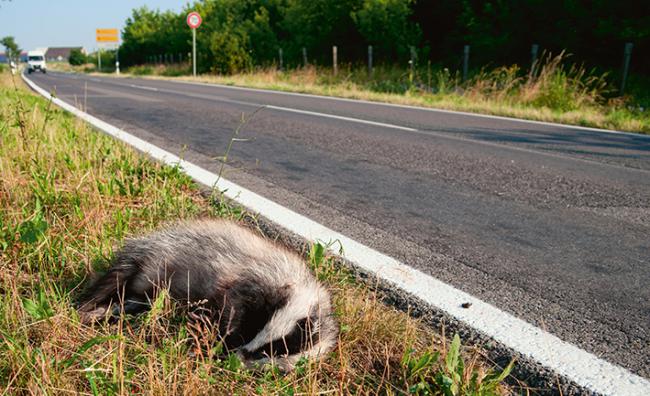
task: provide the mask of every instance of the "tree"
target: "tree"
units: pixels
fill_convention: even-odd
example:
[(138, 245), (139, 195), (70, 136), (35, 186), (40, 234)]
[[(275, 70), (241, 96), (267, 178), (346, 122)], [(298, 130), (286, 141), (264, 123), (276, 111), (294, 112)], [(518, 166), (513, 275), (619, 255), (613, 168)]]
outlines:
[(80, 49), (72, 49), (69, 56), (68, 60), (71, 65), (82, 65), (86, 63), (87, 62), (87, 58)]
[(6, 54), (9, 59), (14, 61), (14, 62), (18, 63), (20, 56), (21, 49), (18, 46), (13, 36), (6, 36), (0, 40), (0, 42), (6, 49)]
[(412, 0), (364, 0), (362, 7), (358, 10), (352, 13), (352, 17), (358, 29), (368, 43), (378, 50), (378, 54), (381, 54), (383, 59), (390, 60), (398, 60), (408, 58), (410, 51), (409, 46), (419, 46), (421, 39), (421, 33), (418, 25), (410, 22), (409, 18), (412, 12)]

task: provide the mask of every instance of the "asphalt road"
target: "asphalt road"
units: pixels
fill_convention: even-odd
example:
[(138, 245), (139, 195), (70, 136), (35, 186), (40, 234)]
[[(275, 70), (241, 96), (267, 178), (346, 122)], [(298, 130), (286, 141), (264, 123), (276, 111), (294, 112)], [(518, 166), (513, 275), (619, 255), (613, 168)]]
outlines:
[(126, 79), (50, 73), (29, 76), (39, 85), (96, 116), (212, 170), (219, 170), (218, 156), (222, 155), (243, 114), (257, 113), (242, 129), (239, 137), (250, 139), (234, 143), (231, 166), (225, 177), (382, 252), (434, 276), (639, 375), (650, 378), (650, 137), (607, 133), (499, 119), (358, 102), (248, 90), (140, 79)]

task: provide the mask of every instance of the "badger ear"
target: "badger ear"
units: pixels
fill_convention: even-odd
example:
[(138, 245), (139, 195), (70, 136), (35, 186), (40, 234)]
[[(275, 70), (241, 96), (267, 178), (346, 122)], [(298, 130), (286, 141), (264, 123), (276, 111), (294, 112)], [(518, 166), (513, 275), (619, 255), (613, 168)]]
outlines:
[[(227, 328), (235, 330), (225, 338), (226, 345), (231, 349), (250, 342), (264, 327), (276, 311), (282, 308), (287, 304), (292, 288), (290, 284), (274, 288), (262, 287), (260, 282), (249, 280), (242, 280), (231, 286), (226, 293), (223, 318), (228, 318)], [(220, 323), (220, 327), (224, 327), (225, 323)]]

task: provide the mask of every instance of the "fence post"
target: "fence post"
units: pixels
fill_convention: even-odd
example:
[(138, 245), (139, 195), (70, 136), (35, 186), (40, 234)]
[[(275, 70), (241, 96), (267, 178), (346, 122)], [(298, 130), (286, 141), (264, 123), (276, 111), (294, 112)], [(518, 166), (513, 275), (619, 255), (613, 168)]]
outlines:
[(333, 73), (335, 77), (337, 74), (338, 69), (337, 64), (337, 46), (333, 46)]
[(282, 71), (283, 69), (283, 52), (282, 48), (280, 48), (278, 49), (279, 61), (279, 70)]
[(302, 47), (303, 65), (304, 68), (305, 66), (305, 69), (308, 65), (307, 51), (305, 47)]
[(463, 63), (463, 81), (467, 81), (468, 69), (469, 58), (470, 50), (470, 46), (465, 44), (463, 54), (464, 52)]
[(372, 76), (373, 70), (373, 49), (372, 45), (369, 45), (368, 48), (368, 72), (369, 76)]
[(624, 51), (624, 59), (623, 72), (620, 91), (621, 97), (624, 93), (627, 78), (629, 70), (629, 67), (633, 45), (633, 44), (629, 42), (625, 44)]
[(413, 82), (415, 70), (416, 56), (415, 46), (414, 48), (414, 46), (410, 46), (410, 62), (409, 60), (410, 67), (410, 71), (409, 80), (412, 85)]

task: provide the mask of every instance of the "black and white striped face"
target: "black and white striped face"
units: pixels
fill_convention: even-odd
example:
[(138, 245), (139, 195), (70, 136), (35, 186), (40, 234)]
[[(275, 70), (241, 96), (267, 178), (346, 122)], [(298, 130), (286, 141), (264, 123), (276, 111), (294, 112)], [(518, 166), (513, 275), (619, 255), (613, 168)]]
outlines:
[(298, 289), (289, 299), (286, 305), (276, 311), (264, 328), (249, 342), (241, 347), (238, 353), (241, 359), (248, 365), (271, 363), (277, 366), (284, 371), (290, 371), (301, 357), (315, 357), (328, 352), (336, 345), (338, 331), (336, 322), (331, 315), (331, 309), (327, 292), (320, 288), (311, 288)]

